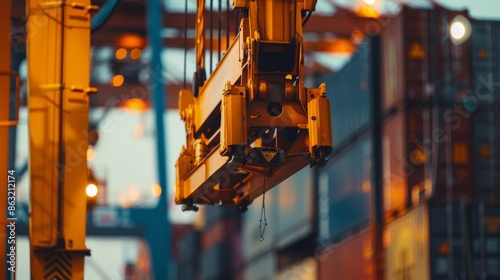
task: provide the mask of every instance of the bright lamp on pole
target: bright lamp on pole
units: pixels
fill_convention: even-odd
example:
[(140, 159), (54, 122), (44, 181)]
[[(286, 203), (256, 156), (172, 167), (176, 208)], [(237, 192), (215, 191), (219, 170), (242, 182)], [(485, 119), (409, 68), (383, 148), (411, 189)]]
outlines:
[(452, 42), (456, 45), (458, 45), (462, 43), (467, 40), (470, 36), (471, 32), (471, 25), (468, 19), (463, 16), (459, 15), (453, 19), (453, 20), (450, 25), (449, 31)]

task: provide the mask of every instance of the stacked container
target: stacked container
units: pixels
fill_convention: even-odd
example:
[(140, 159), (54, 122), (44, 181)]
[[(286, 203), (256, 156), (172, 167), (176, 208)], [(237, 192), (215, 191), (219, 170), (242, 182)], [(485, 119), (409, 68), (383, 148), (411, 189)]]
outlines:
[(349, 62), (341, 71), (330, 78), (324, 76), (332, 102), (332, 112), (333, 132), (335, 143), (334, 150), (327, 166), (319, 171), (318, 184), (318, 238), (317, 247), (321, 249), (316, 252), (315, 256), (318, 263), (318, 273), (319, 279), (329, 279), (334, 275), (341, 279), (374, 279), (375, 274), (373, 252), (375, 243), (372, 225), (375, 217), (374, 140), (373, 104), (380, 92), (376, 87), (375, 75), (380, 71), (379, 57), (377, 45), (379, 40), (364, 41)]
[(185, 233), (176, 245), (176, 250), (178, 254), (177, 261), (177, 279), (182, 280), (195, 280), (199, 274), (200, 268), (199, 264), (200, 248), (200, 232), (194, 229), (192, 229)]
[(405, 215), (389, 223), (384, 234), (385, 249), (385, 279), (434, 279), (438, 280), (451, 279), (480, 279), (487, 280), (500, 279), (500, 229), (500, 208), (481, 203), (466, 204), (465, 202), (454, 202), (453, 207), (424, 203), (412, 209)]
[[(313, 254), (313, 247), (308, 245), (314, 237), (315, 193), (313, 186), (313, 169), (306, 167), (269, 191), (265, 195), (265, 222), (263, 210), (262, 196), (253, 201), (248, 210), (243, 216), (242, 246), (244, 259), (244, 279), (275, 279), (279, 273), (293, 265), (301, 262), (305, 258)], [(310, 272), (305, 273), (310, 277), (305, 279), (316, 279), (316, 273)], [(264, 231), (264, 222), (268, 223)], [(263, 233), (261, 242), (261, 232)]]
[(467, 13), (440, 9), (431, 10), (403, 8), (400, 14), (393, 18), (381, 35), (382, 78), (383, 151), (385, 211), (390, 211), (388, 218), (407, 208), (433, 196), (435, 200), (443, 202), (452, 199), (472, 199), (471, 150), (471, 131), (470, 118), (465, 117), (465, 104), (470, 92), (470, 64), (469, 57), (470, 39), (457, 44), (453, 43), (449, 35), (449, 28), (457, 17), (468, 18)]
[[(459, 242), (456, 236), (460, 232), (462, 242), (475, 240), (469, 223), (456, 221), (457, 215), (470, 217), (480, 187), (473, 184), (473, 164), (476, 157), (473, 151), (473, 141), (486, 141), (473, 123), (471, 97), (471, 39), (455, 42), (448, 35), (450, 26), (457, 20), (468, 20), (466, 11), (429, 10), (404, 7), (399, 15), (384, 22), (385, 27), (379, 35), (363, 43), (347, 65), (338, 73), (327, 79), (328, 91), (332, 100), (332, 112), (335, 147), (327, 167), (320, 171), (318, 183), (318, 219), (319, 239), (333, 244), (322, 250), (330, 256), (318, 264), (321, 278), (334, 272), (342, 279), (369, 279), (384, 277), (388, 279), (439, 279), (445, 269), (445, 277), (460, 277), (473, 271), (466, 267), (464, 261), (487, 263), (496, 262), (495, 258), (481, 258), (463, 251), (468, 247)], [(452, 246), (458, 246), (454, 253), (444, 252), (449, 265), (443, 269), (441, 259), (435, 256), (434, 236), (440, 236), (441, 240), (451, 240)], [(349, 269), (347, 264), (337, 268), (350, 244), (355, 244), (348, 250), (354, 259), (367, 254), (371, 269), (366, 270), (360, 259)], [(483, 125), (483, 130), (491, 132), (493, 122)], [(360, 240), (364, 240), (370, 250), (363, 251)], [(408, 231), (407, 223), (419, 224)], [(350, 271), (343, 275), (343, 268)], [(371, 272), (362, 275), (362, 271)]]
[(332, 102), (332, 121), (335, 146), (327, 166), (319, 170), (306, 168), (266, 193), (264, 206), (267, 225), (261, 242), (261, 231), (264, 226), (262, 196), (256, 199), (245, 214), (240, 215), (231, 207), (207, 207), (205, 225), (200, 240), (200, 279), (462, 279), (500, 279), (500, 186), (500, 122), (500, 23), (488, 21), (473, 21), (471, 37), (458, 43), (448, 36), (450, 27), (457, 20), (468, 20), (467, 11), (450, 11), (440, 8), (427, 10), (404, 7), (398, 16), (379, 22), (383, 30), (378, 35), (361, 43), (352, 58), (341, 71), (331, 76), (319, 77), (319, 81), (326, 82), (328, 95)]
[(483, 200), (500, 201), (500, 187), (498, 183), (500, 180), (500, 161), (500, 127), (499, 129), (500, 108), (500, 23), (493, 21), (473, 21), (472, 26), (472, 81), (473, 85), (472, 90), (472, 97), (469, 102), (469, 106), (472, 112), (472, 118), (474, 130), (473, 137), (474, 148), (473, 152), (476, 194), (477, 200)]
[(201, 280), (212, 280), (235, 279), (241, 269), (242, 261), (242, 257), (240, 247), (241, 237), (241, 216), (234, 207), (206, 206), (204, 210), (205, 216), (205, 221), (203, 231), (201, 235), (201, 255), (200, 270)]

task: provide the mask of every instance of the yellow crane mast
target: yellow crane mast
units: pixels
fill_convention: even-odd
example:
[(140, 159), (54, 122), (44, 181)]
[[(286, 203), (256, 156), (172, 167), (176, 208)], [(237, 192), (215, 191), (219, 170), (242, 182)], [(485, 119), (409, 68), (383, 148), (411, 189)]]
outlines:
[(330, 102), (326, 97), (325, 85), (321, 84), (318, 88), (304, 88), (303, 70), (304, 58), (302, 23), (314, 9), (316, 1), (300, 0), (233, 0), (233, 9), (240, 10), (244, 16), (241, 20), (238, 33), (214, 71), (207, 80), (203, 81), (204, 56), (203, 37), (205, 0), (198, 2), (197, 40), (196, 51), (198, 72), (195, 79), (194, 93), (189, 90), (181, 90), (179, 98), (179, 113), (186, 126), (186, 142), (176, 163), (175, 203), (184, 205), (183, 210), (197, 210), (196, 204), (218, 204), (237, 205), (242, 212), (257, 197), (306, 166), (319, 166), (324, 165), (332, 149)]
[(89, 94), (96, 90), (89, 87), (90, 73), (90, 11), (94, 9), (89, 0), (63, 1), (27, 0), (27, 44), (29, 129), (31, 193), (30, 204), (30, 251), (31, 279), (83, 279), (84, 256), (91, 252), (85, 247), (86, 223), (86, 209), (85, 188), (87, 184), (87, 168), (86, 153), (88, 145), (88, 126)]

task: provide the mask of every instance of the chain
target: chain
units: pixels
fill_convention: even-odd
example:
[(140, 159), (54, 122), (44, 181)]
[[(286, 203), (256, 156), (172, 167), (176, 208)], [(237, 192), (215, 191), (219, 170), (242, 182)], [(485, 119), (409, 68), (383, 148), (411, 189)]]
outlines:
[[(263, 184), (262, 206), (260, 216), (259, 225), (260, 241), (263, 241), (264, 239), (264, 235), (267, 224), (265, 206), (265, 200), (266, 184), (265, 186), (266, 180), (266, 175), (264, 175)], [(262, 228), (262, 218), (264, 218), (264, 225)]]

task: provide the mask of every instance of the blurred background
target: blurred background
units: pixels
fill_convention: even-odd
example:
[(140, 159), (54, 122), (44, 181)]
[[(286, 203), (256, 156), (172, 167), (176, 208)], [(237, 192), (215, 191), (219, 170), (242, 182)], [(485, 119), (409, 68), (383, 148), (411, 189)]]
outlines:
[[(186, 213), (173, 203), (174, 164), (185, 141), (183, 125), (176, 110), (179, 89), (191, 87), (195, 64), (194, 42), (195, 38), (196, 1), (163, 0), (162, 36), (163, 46), (161, 57), (164, 68), (156, 73), (147, 70), (152, 56), (146, 37), (147, 31), (145, 0), (121, 0), (110, 19), (91, 36), (91, 84), (99, 89), (99, 94), (92, 96), (87, 157), (93, 185), (88, 188), (87, 246), (93, 254), (85, 260), (85, 279), (153, 279), (154, 266), (167, 267), (170, 279), (500, 279), (500, 95), (500, 29), (498, 1), (434, 0), (409, 1), (373, 0), (319, 0), (314, 13), (304, 29), (306, 86), (316, 86), (325, 81), (332, 106), (334, 149), (327, 166), (319, 170), (306, 168), (268, 192), (265, 199), (267, 226), (262, 241), (259, 232), (262, 197), (255, 200), (246, 213), (241, 214), (233, 207), (206, 206), (196, 213)], [(15, 152), (9, 161), (17, 169), (18, 234), (18, 279), (29, 279), (29, 246), (27, 234), (29, 192), (26, 93), (26, 53), (20, 40), (12, 56), (13, 69), (21, 74), (21, 97), (20, 122), (14, 134)], [(166, 135), (168, 192), (163, 194), (157, 180), (154, 115), (150, 103), (148, 81), (156, 75), (163, 76), (167, 104), (164, 116)], [(229, 1), (206, 1), (206, 8), (213, 11), (213, 25), (205, 23), (213, 32), (213, 46), (204, 53), (208, 74), (214, 69), (235, 34), (239, 16), (228, 7)], [(170, 240), (148, 239), (142, 224), (147, 221), (154, 225), (154, 210), (160, 196), (167, 196)], [(13, 31), (23, 34), (24, 1), (13, 0)], [(168, 242), (168, 251), (153, 258), (150, 250), (157, 242)], [(91, 4), (102, 5), (104, 1), (96, 0)]]

